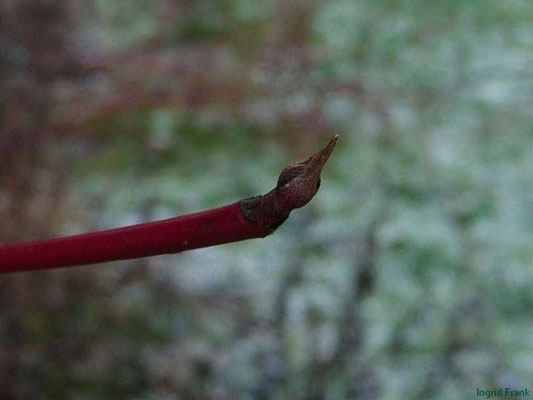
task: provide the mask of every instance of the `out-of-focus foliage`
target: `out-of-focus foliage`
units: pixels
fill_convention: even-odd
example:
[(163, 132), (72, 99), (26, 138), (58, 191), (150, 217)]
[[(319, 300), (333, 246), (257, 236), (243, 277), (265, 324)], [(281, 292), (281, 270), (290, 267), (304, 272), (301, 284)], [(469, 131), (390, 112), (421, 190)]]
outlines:
[(302, 1), (261, 1), (99, 0), (91, 1), (0, 0), (0, 239), (10, 241), (107, 228), (201, 210), (270, 190), (283, 166), (314, 151), (334, 132), (342, 136), (324, 175), (320, 194), (269, 238), (180, 254), (59, 271), (1, 276), (0, 283), (0, 397), (8, 399), (384, 399), (443, 399), (474, 398), (477, 389), (526, 388), (533, 376), (533, 179), (533, 25), (533, 4), (526, 1)]

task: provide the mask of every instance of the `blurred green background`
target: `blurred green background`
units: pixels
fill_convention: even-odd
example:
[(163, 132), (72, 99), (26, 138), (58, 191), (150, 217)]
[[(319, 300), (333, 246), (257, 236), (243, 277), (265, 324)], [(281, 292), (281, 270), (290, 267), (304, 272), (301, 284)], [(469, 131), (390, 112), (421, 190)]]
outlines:
[(528, 1), (464, 0), (267, 1), (133, 0), (0, 0), (0, 242), (11, 242), (78, 233), (174, 216), (230, 203), (272, 189), (283, 166), (312, 154), (334, 133), (342, 137), (324, 172), (321, 190), (311, 204), (298, 211), (271, 237), (174, 255), (47, 272), (13, 274), (0, 276), (0, 398), (5, 399), (415, 399), (474, 399), (478, 389), (533, 388), (533, 34), (533, 3)]

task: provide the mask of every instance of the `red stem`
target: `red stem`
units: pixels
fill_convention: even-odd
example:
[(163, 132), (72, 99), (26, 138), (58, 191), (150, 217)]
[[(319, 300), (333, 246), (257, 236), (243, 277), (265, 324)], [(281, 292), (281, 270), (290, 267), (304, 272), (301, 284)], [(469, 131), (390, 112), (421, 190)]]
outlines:
[(75, 236), (0, 246), (0, 272), (46, 269), (142, 257), (172, 253), (265, 236), (258, 226), (245, 218), (238, 203), (220, 208), (165, 220), (98, 232), (89, 233)]
[(288, 216), (293, 209), (301, 207), (311, 200), (318, 189), (322, 167), (330, 155), (337, 140), (336, 136), (329, 141), (327, 146), (306, 161), (290, 165), (284, 169), (275, 188), (263, 196), (257, 196), (223, 207), (206, 211), (155, 222), (140, 224), (127, 227), (67, 237), (21, 243), (9, 244), (0, 246), (0, 273), (47, 269), (166, 254), (266, 236), (274, 231)]

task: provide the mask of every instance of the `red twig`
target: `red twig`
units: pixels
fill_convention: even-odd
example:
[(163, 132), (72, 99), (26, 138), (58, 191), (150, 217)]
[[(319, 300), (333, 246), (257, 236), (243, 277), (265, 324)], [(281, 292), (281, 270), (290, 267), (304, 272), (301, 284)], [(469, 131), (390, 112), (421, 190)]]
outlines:
[(267, 236), (286, 220), (292, 210), (303, 206), (309, 202), (318, 190), (320, 183), (320, 174), (336, 143), (338, 136), (331, 138), (325, 147), (305, 161), (289, 165), (282, 171), (276, 187), (265, 195), (252, 197), (224, 207), (170, 219), (104, 231), (54, 239), (4, 245), (0, 246), (0, 272), (7, 272), (50, 269), (54, 268), (173, 253), (232, 242)]

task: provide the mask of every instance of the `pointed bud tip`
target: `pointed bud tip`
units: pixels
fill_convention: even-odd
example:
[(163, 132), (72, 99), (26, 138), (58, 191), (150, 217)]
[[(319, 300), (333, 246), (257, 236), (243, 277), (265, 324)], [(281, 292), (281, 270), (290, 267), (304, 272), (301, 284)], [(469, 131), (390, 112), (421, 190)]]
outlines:
[(337, 142), (339, 135), (335, 135), (330, 138), (325, 146), (306, 161), (310, 165), (310, 170), (319, 175), (323, 167), (333, 151)]
[(328, 158), (329, 156), (333, 150), (339, 138), (339, 136), (340, 135), (336, 134), (329, 139), (328, 142), (325, 147), (322, 151), (326, 150), (328, 154)]

